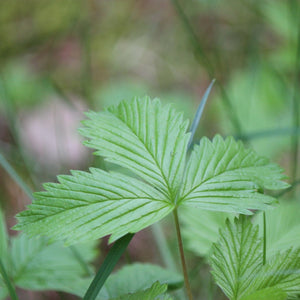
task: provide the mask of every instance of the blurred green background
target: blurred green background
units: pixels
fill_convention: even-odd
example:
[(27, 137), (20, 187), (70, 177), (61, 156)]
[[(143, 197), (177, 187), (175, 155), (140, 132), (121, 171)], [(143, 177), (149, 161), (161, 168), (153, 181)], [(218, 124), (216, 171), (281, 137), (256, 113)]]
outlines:
[[(243, 140), (258, 152), (281, 164), (290, 178), (289, 182), (293, 184), (292, 196), (297, 197), (296, 187), (299, 182), (298, 159), (300, 76), (300, 2), (296, 0), (263, 0), (259, 1), (241, 0), (151, 0), (117, 0), (113, 1), (97, 0), (35, 0), (17, 1), (0, 0), (0, 152), (33, 190), (40, 190), (42, 182), (53, 181), (58, 173), (67, 173), (69, 169), (86, 169), (90, 165), (104, 166), (104, 162), (99, 159), (92, 158), (91, 153), (83, 147), (77, 130), (86, 110), (98, 110), (122, 100), (146, 94), (153, 98), (158, 97), (164, 102), (172, 102), (179, 109), (184, 111), (187, 118), (192, 119), (202, 96), (212, 79), (217, 78), (196, 135), (197, 140), (204, 135), (211, 137), (215, 134), (232, 135)], [(9, 228), (15, 223), (14, 215), (23, 209), (30, 201), (4, 170), (0, 167), (0, 205), (4, 209)], [(140, 249), (147, 238), (147, 231), (137, 242), (133, 251), (139, 260), (154, 260), (155, 248), (141, 255)], [(60, 299), (61, 295), (43, 293), (40, 299)]]

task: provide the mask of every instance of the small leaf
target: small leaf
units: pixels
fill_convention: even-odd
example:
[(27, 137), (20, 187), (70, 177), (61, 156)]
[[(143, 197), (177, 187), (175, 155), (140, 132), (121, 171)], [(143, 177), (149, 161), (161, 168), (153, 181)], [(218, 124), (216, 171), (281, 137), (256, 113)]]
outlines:
[(115, 298), (111, 298), (111, 300), (142, 300), (140, 299), (147, 300), (172, 300), (169, 296), (165, 295), (161, 295), (166, 292), (167, 288), (167, 284), (160, 284), (159, 282), (155, 282), (151, 287), (145, 290), (136, 292), (136, 293), (125, 295)]
[(106, 299), (120, 296), (123, 294), (133, 293), (147, 288), (153, 284), (157, 281), (161, 284), (167, 284), (171, 287), (175, 287), (183, 284), (183, 280), (182, 276), (172, 271), (166, 270), (159, 266), (148, 264), (135, 263), (135, 264), (125, 266), (121, 270), (114, 274), (110, 276), (106, 282), (103, 290), (101, 290), (99, 295), (101, 299)]
[(260, 271), (262, 264), (262, 240), (258, 238), (258, 227), (254, 227), (251, 223), (245, 216), (240, 216), (240, 219), (235, 219), (233, 225), (228, 219), (224, 229), (220, 231), (220, 236), (219, 241), (212, 246), (212, 253), (210, 257), (210, 261), (212, 269), (212, 273), (217, 283), (228, 297), (231, 299), (240, 299), (248, 294), (251, 289), (252, 282), (258, 271)]
[(292, 297), (300, 294), (300, 249), (290, 249), (284, 252), (279, 252), (274, 256), (268, 259), (265, 265), (262, 264), (262, 239), (258, 237), (258, 226), (253, 226), (250, 220), (243, 216), (235, 220), (234, 225), (227, 221), (226, 229), (220, 231), (220, 239), (212, 248), (212, 253), (210, 260), (213, 271), (212, 272), (218, 284), (230, 299), (238, 300), (263, 299), (267, 299), (268, 294), (271, 300), (274, 292), (274, 299), (285, 299), (285, 297)]
[(259, 209), (264, 210), (276, 200), (271, 197), (258, 192), (263, 189), (281, 189), (285, 188), (289, 185), (281, 180), (286, 177), (280, 173), (283, 171), (277, 165), (269, 163), (267, 159), (259, 156), (252, 150), (244, 148), (242, 142), (236, 142), (231, 136), (223, 140), (221, 136), (217, 135), (211, 142), (206, 138), (201, 139), (200, 145), (195, 145), (188, 162), (182, 186), (183, 186), (179, 202), (185, 205), (193, 205), (204, 209), (247, 214), (251, 214), (250, 209)]
[[(87, 277), (86, 271), (74, 255), (70, 248), (64, 247), (63, 244), (58, 242), (49, 244), (47, 240), (43, 238), (29, 238), (25, 235), (20, 235), (13, 238), (11, 243), (10, 256), (12, 263), (12, 268), (10, 276), (18, 287), (29, 290), (54, 290), (72, 292), (68, 287), (76, 285), (81, 285), (80, 281)], [(76, 249), (84, 259), (87, 265), (94, 259), (96, 254), (94, 242), (76, 246)], [(76, 294), (82, 295), (88, 286), (84, 284), (81, 291), (77, 290)]]

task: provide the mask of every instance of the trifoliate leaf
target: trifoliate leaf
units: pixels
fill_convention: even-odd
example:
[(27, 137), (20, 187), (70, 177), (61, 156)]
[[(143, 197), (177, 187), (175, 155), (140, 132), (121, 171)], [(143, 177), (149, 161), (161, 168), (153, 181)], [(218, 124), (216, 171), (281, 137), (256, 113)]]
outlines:
[(212, 246), (212, 253), (210, 260), (213, 275), (217, 283), (227, 296), (231, 299), (237, 300), (248, 294), (251, 289), (252, 282), (258, 271), (260, 271), (262, 264), (262, 240), (258, 238), (258, 227), (254, 227), (243, 215), (239, 219), (235, 219), (233, 225), (228, 219), (224, 229), (220, 231), (220, 236), (219, 241)]
[(156, 282), (149, 288), (145, 290), (136, 292), (136, 293), (125, 295), (116, 298), (112, 298), (109, 300), (142, 300), (140, 299), (147, 300), (172, 300), (172, 298), (166, 295), (161, 295), (165, 293), (167, 289), (167, 285), (165, 284), (161, 284), (158, 282)]
[(260, 290), (253, 293), (247, 296), (241, 298), (243, 299), (240, 300), (284, 300), (287, 298), (287, 294), (283, 291), (279, 289), (273, 288), (266, 288), (261, 290)]
[(80, 241), (97, 239), (107, 235), (112, 234), (110, 238), (110, 243), (129, 232), (136, 232), (161, 219), (171, 211), (173, 206), (163, 194), (156, 189), (140, 181), (133, 178), (115, 173), (110, 173), (97, 169), (90, 169), (91, 173), (79, 171), (72, 171), (73, 176), (66, 175), (58, 177), (60, 184), (44, 184), (46, 191), (37, 193), (34, 195), (37, 200), (30, 205), (30, 209), (23, 212), (18, 215), (19, 224), (14, 229), (22, 229), (32, 235), (44, 234), (55, 239), (67, 239), (67, 243), (75, 243)]
[(189, 134), (185, 133), (188, 122), (182, 120), (182, 115), (168, 106), (161, 106), (159, 100), (136, 99), (130, 102), (123, 102), (100, 113), (88, 113), (90, 120), (85, 121), (86, 127), (79, 131), (89, 139), (86, 145), (96, 148), (98, 154), (102, 155), (109, 161), (129, 169), (137, 175), (138, 179), (119, 173), (111, 173), (92, 168), (89, 172), (73, 171), (71, 176), (58, 176), (59, 184), (44, 184), (45, 191), (35, 194), (35, 200), (28, 210), (21, 213), (17, 216), (19, 223), (14, 229), (23, 230), (31, 235), (46, 235), (55, 240), (64, 239), (68, 243), (97, 239), (110, 234), (110, 243), (128, 233), (134, 233), (160, 220), (180, 204), (198, 206), (203, 209), (249, 214), (249, 209), (265, 209), (275, 200), (271, 197), (258, 192), (264, 188), (273, 189), (285, 188), (287, 184), (279, 180), (284, 178), (279, 167), (260, 157), (252, 151), (244, 149), (241, 143), (229, 138), (224, 140), (217, 135), (212, 142), (205, 138), (201, 142), (200, 146), (195, 146), (187, 166), (184, 165)]
[(288, 296), (295, 296), (300, 294), (300, 249), (294, 250), (290, 249), (286, 251), (278, 253), (270, 259), (269, 259), (267, 263), (255, 277), (255, 279), (252, 285), (257, 291), (266, 287), (272, 287), (287, 293)]
[[(280, 251), (285, 251), (292, 247), (296, 248), (300, 248), (300, 220), (299, 216), (300, 206), (298, 202), (291, 202), (282, 201), (279, 206), (265, 212), (266, 214), (266, 228), (267, 256), (270, 257)], [(255, 218), (255, 223), (260, 225), (263, 224), (263, 214), (259, 213)], [(263, 226), (260, 226), (260, 235), (263, 236)]]
[(186, 133), (188, 122), (183, 121), (183, 115), (177, 112), (169, 106), (162, 107), (160, 101), (156, 99), (152, 101), (147, 97), (140, 99), (136, 98), (130, 102), (123, 101), (117, 106), (110, 107), (107, 111), (98, 113), (91, 112), (86, 115), (91, 119), (84, 121), (85, 128), (80, 129), (80, 133), (84, 136), (91, 139), (84, 144), (97, 150), (96, 154), (103, 156), (107, 160), (129, 169), (142, 178), (152, 184), (172, 200), (175, 199), (176, 193), (181, 181), (184, 169), (187, 144), (190, 135)]
[(227, 218), (233, 219), (234, 215), (227, 213), (204, 210), (200, 208), (197, 208), (188, 206), (184, 206), (180, 211), (180, 219), (182, 226), (182, 234), (184, 239), (184, 243), (185, 247), (194, 253), (199, 256), (206, 256), (208, 253), (213, 243), (217, 241), (219, 236), (219, 230), (225, 227), (225, 222)]
[(272, 197), (259, 193), (263, 189), (283, 189), (289, 185), (281, 181), (285, 177), (281, 174), (282, 170), (277, 165), (269, 163), (267, 159), (259, 156), (252, 150), (244, 148), (241, 142), (237, 142), (231, 137), (224, 139), (217, 134), (212, 142), (205, 138), (201, 139), (200, 144), (195, 146), (188, 162), (182, 186), (183, 186), (180, 201), (186, 205), (191, 205), (210, 210), (215, 210), (227, 212), (237, 212), (245, 214), (251, 214), (250, 209), (266, 209), (268, 205), (275, 201)]
[(124, 294), (132, 293), (136, 292), (140, 290), (144, 290), (153, 284), (157, 281), (162, 284), (166, 284), (170, 287), (174, 286), (175, 287), (183, 284), (183, 280), (182, 276), (172, 271), (166, 270), (159, 266), (149, 264), (145, 264), (135, 263), (137, 264), (128, 265), (124, 267), (119, 271), (109, 277), (99, 295), (100, 299), (106, 300), (112, 298), (120, 296)]

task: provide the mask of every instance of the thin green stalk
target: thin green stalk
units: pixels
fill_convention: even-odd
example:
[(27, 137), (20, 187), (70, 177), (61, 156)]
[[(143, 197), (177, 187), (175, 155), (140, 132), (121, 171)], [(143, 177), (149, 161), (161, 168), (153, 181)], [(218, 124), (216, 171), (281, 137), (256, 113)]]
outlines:
[(112, 271), (130, 242), (134, 235), (135, 234), (127, 234), (116, 241), (112, 247), (109, 252), (93, 280), (88, 289), (83, 299), (84, 300), (94, 300), (97, 296), (109, 275), (110, 275)]
[(181, 263), (184, 277), (184, 281), (187, 294), (189, 300), (193, 300), (192, 292), (191, 289), (188, 276), (187, 270), (184, 253), (182, 240), (181, 233), (178, 216), (177, 209), (176, 207), (173, 211), (173, 214), (175, 223), (177, 238), (180, 255)]
[(266, 214), (264, 210), (263, 215), (263, 265), (267, 264), (266, 263), (266, 238), (267, 240), (266, 233)]
[(8, 290), (10, 296), (12, 300), (19, 300), (17, 295), (16, 292), (15, 288), (8, 275), (5, 269), (3, 264), (2, 263), (1, 258), (0, 260), (0, 273), (2, 276), (4, 282)]

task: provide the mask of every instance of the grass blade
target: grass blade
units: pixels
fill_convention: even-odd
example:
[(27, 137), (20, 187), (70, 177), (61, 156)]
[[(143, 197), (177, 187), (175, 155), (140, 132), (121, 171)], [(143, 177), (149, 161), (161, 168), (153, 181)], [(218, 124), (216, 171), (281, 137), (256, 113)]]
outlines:
[(127, 247), (134, 235), (135, 234), (127, 234), (115, 242), (105, 259), (93, 280), (88, 289), (83, 299), (84, 300), (92, 300), (96, 298), (103, 285), (110, 274), (119, 260), (121, 256)]
[(193, 139), (195, 133), (199, 123), (202, 116), (203, 112), (205, 106), (209, 95), (214, 84), (215, 80), (214, 78), (205, 92), (197, 109), (196, 114), (193, 120), (190, 130), (191, 134), (190, 139), (188, 145), (188, 149), (189, 149), (192, 143)]

